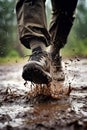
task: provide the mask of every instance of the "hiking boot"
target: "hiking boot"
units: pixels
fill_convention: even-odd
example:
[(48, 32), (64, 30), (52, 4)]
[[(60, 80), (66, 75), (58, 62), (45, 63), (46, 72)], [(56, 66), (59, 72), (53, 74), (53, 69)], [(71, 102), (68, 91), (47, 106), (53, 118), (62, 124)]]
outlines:
[(65, 75), (62, 67), (62, 57), (60, 55), (58, 50), (56, 51), (57, 50), (53, 50), (53, 52), (52, 50), (50, 54), (51, 60), (51, 64), (50, 73), (52, 77), (53, 80), (62, 81), (66, 80), (65, 79)]
[(24, 79), (24, 80), (34, 82), (32, 83), (41, 84), (49, 84), (47, 83), (51, 82), (52, 79), (49, 72), (50, 72), (50, 62), (47, 52), (40, 50), (34, 49), (31, 56), (30, 57), (30, 58), (27, 64), (23, 67), (23, 71), (22, 76)]

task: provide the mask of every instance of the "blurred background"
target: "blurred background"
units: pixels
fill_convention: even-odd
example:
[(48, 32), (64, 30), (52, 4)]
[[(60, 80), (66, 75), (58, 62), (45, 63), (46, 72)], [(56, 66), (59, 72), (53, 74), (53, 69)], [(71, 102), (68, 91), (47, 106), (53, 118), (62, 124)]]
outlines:
[[(1, 62), (5, 62), (9, 59), (12, 59), (19, 58), (19, 59), (25, 56), (26, 55), (31, 53), (32, 52), (21, 45), (19, 40), (18, 40), (17, 23), (16, 19), (15, 4), (16, 3), (15, 0), (0, 0), (0, 64)], [(87, 0), (78, 0), (78, 4), (76, 12), (76, 18), (74, 22), (73, 26), (69, 35), (68, 40), (66, 46), (62, 49), (62, 53), (64, 57), (72, 57), (76, 56), (83, 57), (87, 57)], [(49, 22), (51, 18), (51, 5), (50, 0), (47, 0), (46, 3), (46, 11), (47, 17), (48, 29), (49, 27)]]

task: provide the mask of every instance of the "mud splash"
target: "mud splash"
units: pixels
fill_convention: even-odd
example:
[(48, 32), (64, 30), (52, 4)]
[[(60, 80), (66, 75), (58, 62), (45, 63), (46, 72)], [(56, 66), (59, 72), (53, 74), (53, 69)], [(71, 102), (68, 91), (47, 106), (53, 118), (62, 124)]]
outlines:
[[(21, 73), (23, 65), (18, 63), (14, 65), (6, 65), (0, 66), (0, 130), (52, 130), (87, 130), (87, 59), (75, 61), (77, 60), (75, 59), (76, 60), (71, 60), (65, 61), (65, 68), (66, 78), (65, 82), (56, 83), (56, 82), (51, 84), (51, 87), (49, 91), (47, 87), (44, 88), (46, 89), (41, 88), (41, 91), (36, 92), (37, 88), (37, 85), (36, 87), (32, 87), (32, 91), (29, 90), (31, 90), (31, 85), (32, 84), (28, 83), (25, 88), (24, 84), (24, 80), (21, 77)], [(67, 93), (67, 88), (70, 88), (71, 94)], [(30, 91), (31, 92), (33, 96), (30, 95)], [(52, 84), (56, 84), (55, 86)]]

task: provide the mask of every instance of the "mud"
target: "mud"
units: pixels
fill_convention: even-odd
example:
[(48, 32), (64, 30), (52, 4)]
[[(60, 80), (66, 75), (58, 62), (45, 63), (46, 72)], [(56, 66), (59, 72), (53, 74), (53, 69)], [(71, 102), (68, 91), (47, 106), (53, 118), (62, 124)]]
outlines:
[(74, 59), (64, 60), (65, 72), (65, 80), (64, 82), (60, 82), (54, 81), (52, 83), (47, 86), (42, 86), (36, 85), (36, 86), (30, 83), (25, 84), (25, 82), (21, 77), (22, 68), (24, 63), (19, 63), (3, 65), (0, 65), (0, 130), (87, 130), (87, 60), (85, 59), (80, 59), (76, 58)]

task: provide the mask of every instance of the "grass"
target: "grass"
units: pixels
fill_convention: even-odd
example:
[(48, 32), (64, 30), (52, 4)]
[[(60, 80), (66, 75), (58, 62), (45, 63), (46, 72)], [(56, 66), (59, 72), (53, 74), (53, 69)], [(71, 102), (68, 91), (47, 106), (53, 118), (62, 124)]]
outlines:
[(70, 42), (66, 44), (66, 46), (61, 50), (63, 51), (61, 51), (63, 56), (66, 57), (73, 57), (77, 56), (82, 57), (87, 57), (87, 39), (83, 39), (85, 40), (76, 40), (68, 41)]
[(26, 60), (27, 59), (29, 58), (25, 57), (20, 57), (17, 51), (15, 50), (11, 50), (13, 51), (10, 51), (8, 55), (5, 57), (0, 57), (0, 64), (4, 64), (15, 63), (22, 62)]
[(22, 61), (22, 63), (27, 61), (27, 58), (19, 57), (9, 57), (1, 58), (0, 56), (0, 65), (6, 64), (10, 64), (21, 63)]
[[(87, 39), (82, 40), (78, 40), (78, 41), (74, 39), (70, 41), (69, 40), (69, 44), (68, 42), (63, 49), (61, 49), (62, 56), (65, 58), (69, 58), (79, 56), (77, 57), (87, 58)], [(13, 50), (9, 52), (8, 56), (4, 57), (0, 57), (0, 64), (4, 64), (13, 63), (23, 62), (28, 61), (26, 60), (30, 57), (29, 56), (24, 58), (19, 56), (18, 52), (14, 50)], [(28, 55), (32, 54), (31, 53), (31, 51), (29, 50), (24, 52), (26, 57), (27, 54)]]
[(87, 50), (86, 49), (82, 50), (81, 49), (81, 53), (80, 50), (77, 48), (74, 49), (70, 48), (71, 49), (64, 48), (66, 49), (62, 49), (61, 54), (62, 52), (62, 56), (66, 58), (67, 57), (68, 58), (78, 56), (79, 57), (83, 57), (83, 58), (87, 57)]

